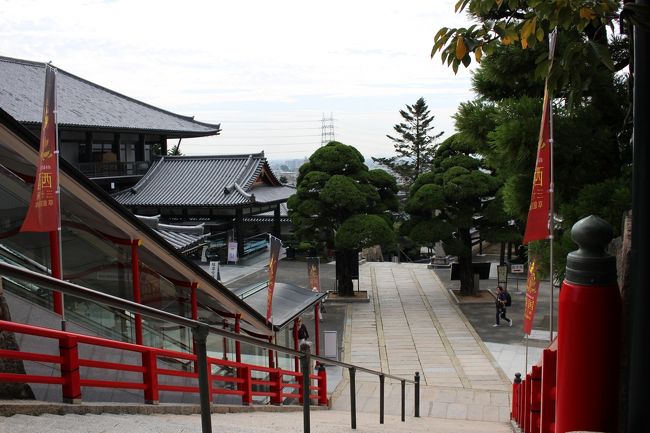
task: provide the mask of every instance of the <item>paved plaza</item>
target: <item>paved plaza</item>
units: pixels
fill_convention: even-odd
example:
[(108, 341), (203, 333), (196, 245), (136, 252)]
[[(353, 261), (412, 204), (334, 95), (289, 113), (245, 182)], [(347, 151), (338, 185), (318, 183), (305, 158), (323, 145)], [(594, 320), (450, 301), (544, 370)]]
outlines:
[[(484, 343), (480, 339), (434, 272), (419, 264), (369, 263), (360, 268), (359, 288), (368, 292), (370, 303), (351, 303), (348, 307), (344, 361), (412, 379), (416, 370), (421, 376), (421, 415), (447, 419), (487, 421), (505, 423), (509, 421), (511, 384)], [(357, 374), (357, 410), (364, 412), (379, 412), (379, 380), (373, 375)], [(395, 415), (400, 413), (399, 398), (401, 387), (399, 383), (386, 380), (386, 412)], [(343, 380), (333, 400), (333, 409), (347, 410), (350, 403), (348, 380)], [(407, 414), (413, 415), (413, 389), (410, 384), (407, 388)]]

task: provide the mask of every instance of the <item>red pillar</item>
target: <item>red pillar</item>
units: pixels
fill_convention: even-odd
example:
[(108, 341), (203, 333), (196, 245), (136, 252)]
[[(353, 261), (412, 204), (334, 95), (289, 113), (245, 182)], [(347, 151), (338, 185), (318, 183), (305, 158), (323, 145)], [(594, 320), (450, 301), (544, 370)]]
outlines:
[(568, 254), (566, 274), (560, 294), (558, 324), (556, 433), (563, 433), (569, 431), (617, 431), (619, 359), (620, 353), (618, 346), (620, 341), (621, 300), (617, 283), (615, 258), (604, 251), (612, 236), (612, 230), (608, 223), (597, 217), (591, 216), (578, 221), (572, 228), (572, 237), (581, 249)]
[[(138, 247), (143, 243), (139, 238), (131, 241), (131, 264), (132, 270), (133, 300), (137, 303), (141, 303), (141, 290), (140, 281), (139, 260)], [(135, 316), (135, 324), (136, 344), (142, 345), (143, 343), (142, 318), (140, 314), (136, 313)]]
[(78, 345), (76, 339), (69, 336), (59, 338), (59, 352), (62, 359), (60, 373), (63, 380), (62, 389), (63, 403), (81, 403), (81, 388), (80, 379)]
[[(223, 337), (223, 358), (224, 360), (228, 360), (227, 353), (227, 338), (225, 337)], [(223, 328), (224, 330), (227, 329), (227, 323), (225, 319), (223, 321)]]
[[(274, 351), (269, 349), (268, 351), (269, 361), (269, 368), (275, 368), (274, 355)], [(273, 341), (273, 336), (271, 335), (272, 336), (268, 336), (268, 340), (272, 345)]]
[(328, 406), (327, 389), (327, 375), (326, 371), (325, 366), (321, 364), (318, 369), (318, 404), (322, 406)]
[[(241, 363), (241, 345), (238, 339), (235, 343), (236, 358), (236, 362)], [(235, 333), (239, 334), (241, 330), (240, 325), (241, 318), (241, 314), (237, 312), (235, 319)]]
[[(62, 266), (60, 240), (60, 231), (55, 231), (49, 232), (49, 237), (51, 265), (52, 278), (62, 279)], [(52, 294), (53, 298), (53, 309), (55, 313), (64, 316), (63, 307), (63, 293), (54, 290)]]
[(320, 335), (319, 328), (320, 316), (319, 318), (320, 310), (320, 302), (318, 302), (315, 306), (315, 311), (314, 315), (315, 319), (315, 355), (318, 356), (320, 355)]

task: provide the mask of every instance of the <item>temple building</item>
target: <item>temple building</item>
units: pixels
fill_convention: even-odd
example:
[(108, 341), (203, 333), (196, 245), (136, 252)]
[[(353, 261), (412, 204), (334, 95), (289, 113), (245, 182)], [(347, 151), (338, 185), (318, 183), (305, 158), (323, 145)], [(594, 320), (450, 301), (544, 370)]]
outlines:
[[(167, 155), (168, 140), (181, 140), (185, 138), (215, 136), (221, 132), (220, 125), (195, 121), (192, 117), (182, 116), (145, 103), (106, 88), (62, 70), (58, 68), (57, 79), (57, 114), (61, 155), (69, 163), (107, 191), (115, 192), (133, 185), (145, 174), (157, 155)], [(40, 133), (43, 105), (43, 86), (45, 75), (45, 64), (36, 62), (4, 57), (0, 57), (0, 107), (38, 137)]]
[(135, 186), (114, 195), (115, 199), (138, 215), (147, 216), (159, 216), (161, 222), (175, 224), (204, 224), (206, 230), (212, 233), (211, 239), (213, 243), (225, 248), (229, 241), (237, 242), (237, 256), (241, 257), (266, 248), (266, 232), (262, 231), (255, 220), (244, 221), (256, 215), (273, 213), (270, 233), (281, 238), (282, 211), (281, 207), (294, 192), (293, 188), (282, 185), (271, 170), (263, 152), (254, 154), (203, 156), (164, 156), (155, 161), (147, 174)]

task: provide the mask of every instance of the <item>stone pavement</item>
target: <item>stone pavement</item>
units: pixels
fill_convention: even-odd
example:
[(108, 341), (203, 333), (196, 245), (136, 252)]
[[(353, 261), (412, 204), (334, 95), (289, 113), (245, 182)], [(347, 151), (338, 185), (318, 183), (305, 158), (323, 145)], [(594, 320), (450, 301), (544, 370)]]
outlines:
[[(345, 361), (409, 378), (417, 371), (421, 373), (421, 415), (438, 418), (497, 422), (494, 432), (509, 420), (511, 386), (507, 378), (434, 272), (419, 264), (369, 263), (360, 268), (360, 287), (369, 291), (370, 303), (352, 303), (348, 308), (346, 328)], [(357, 409), (362, 412), (379, 412), (379, 381), (377, 377), (359, 373), (357, 377)], [(386, 413), (395, 415), (399, 414), (400, 383), (386, 380)], [(348, 381), (344, 380), (333, 398), (333, 409), (347, 410), (350, 404)], [(407, 385), (406, 414), (413, 414), (413, 387)]]

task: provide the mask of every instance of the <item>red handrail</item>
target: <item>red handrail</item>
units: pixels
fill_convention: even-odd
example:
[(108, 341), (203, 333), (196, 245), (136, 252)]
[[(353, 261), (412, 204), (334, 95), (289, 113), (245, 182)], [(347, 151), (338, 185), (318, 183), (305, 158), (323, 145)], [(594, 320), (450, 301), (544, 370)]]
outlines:
[[(153, 404), (159, 402), (159, 391), (190, 393), (199, 393), (197, 372), (158, 368), (157, 361), (159, 357), (187, 360), (193, 365), (197, 359), (196, 355), (117, 341), (97, 337), (6, 321), (0, 321), (0, 330), (58, 340), (59, 344), (59, 354), (26, 352), (0, 349), (0, 358), (18, 359), (60, 365), (61, 377), (23, 374), (0, 373), (0, 381), (9, 382), (54, 384), (62, 386), (63, 400), (67, 402), (80, 402), (82, 398), (82, 387), (99, 387), (121, 389), (143, 389), (145, 403)], [(270, 397), (272, 404), (281, 404), (285, 398), (302, 398), (302, 392), (299, 384), (302, 380), (302, 373), (208, 357), (208, 364), (230, 367), (236, 370), (236, 377), (212, 374), (210, 366), (208, 370), (211, 396), (220, 395), (241, 395), (243, 404), (251, 404), (254, 396)], [(80, 358), (79, 345), (98, 346), (141, 354), (141, 363), (135, 364)], [(142, 381), (125, 381), (103, 380), (81, 376), (87, 369), (124, 371), (142, 374)], [(310, 379), (317, 385), (311, 385), (310, 399), (318, 400), (318, 404), (327, 404), (326, 393), (326, 376), (320, 373), (316, 375), (310, 374)], [(180, 377), (193, 381), (197, 385), (175, 385), (158, 382), (165, 377)], [(237, 384), (236, 390), (216, 386), (219, 382)], [(299, 393), (283, 393), (285, 388), (297, 388)], [(263, 373), (269, 380), (251, 376), (255, 372)], [(283, 382), (285, 376), (292, 378), (296, 383)]]

